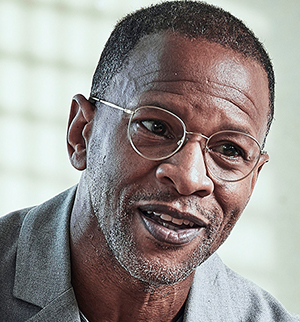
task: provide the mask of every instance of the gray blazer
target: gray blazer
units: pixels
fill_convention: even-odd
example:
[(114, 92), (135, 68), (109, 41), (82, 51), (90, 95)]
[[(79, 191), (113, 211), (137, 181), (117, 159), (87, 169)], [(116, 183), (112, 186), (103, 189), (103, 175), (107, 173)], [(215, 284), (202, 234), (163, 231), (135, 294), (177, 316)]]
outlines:
[[(69, 242), (69, 221), (76, 190), (76, 186), (39, 206), (14, 212), (0, 219), (0, 321), (7, 322), (19, 322), (23, 321), (38, 322), (81, 322), (79, 311), (71, 282), (71, 272)], [(269, 294), (232, 271), (222, 263), (216, 254), (211, 257), (196, 270), (195, 277), (187, 301), (184, 316), (184, 322), (253, 322), (266, 322), (275, 321), (285, 322), (300, 321), (300, 318), (287, 312), (281, 304)]]

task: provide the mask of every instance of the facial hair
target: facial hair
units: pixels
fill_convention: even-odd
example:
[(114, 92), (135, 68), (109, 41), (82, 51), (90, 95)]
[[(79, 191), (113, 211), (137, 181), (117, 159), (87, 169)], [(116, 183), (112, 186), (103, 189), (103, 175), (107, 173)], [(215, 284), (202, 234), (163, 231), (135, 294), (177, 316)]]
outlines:
[[(156, 247), (159, 252), (172, 253), (173, 259), (172, 264), (167, 266), (160, 262), (159, 258), (147, 258), (147, 254), (141, 253), (134, 239), (133, 220), (136, 214), (130, 206), (136, 202), (140, 201), (159, 202), (170, 202), (177, 199), (170, 193), (164, 193), (158, 192), (149, 194), (140, 189), (134, 195), (124, 194), (120, 196), (117, 206), (115, 208), (113, 202), (109, 202), (112, 191), (106, 193), (106, 205), (103, 209), (103, 203), (92, 200), (96, 216), (101, 230), (111, 251), (112, 255), (116, 258), (120, 265), (134, 277), (143, 282), (153, 285), (170, 285), (183, 280), (187, 277), (202, 263), (211, 255), (211, 246), (220, 225), (220, 216), (216, 216), (216, 210), (210, 211), (204, 209), (190, 200), (185, 201), (188, 204), (192, 204), (193, 208), (205, 218), (209, 219), (210, 224), (206, 228), (205, 238), (194, 249), (190, 250), (188, 256), (183, 260), (179, 262), (176, 260), (177, 246), (167, 246), (157, 242)], [(114, 213), (111, 209), (115, 209)]]

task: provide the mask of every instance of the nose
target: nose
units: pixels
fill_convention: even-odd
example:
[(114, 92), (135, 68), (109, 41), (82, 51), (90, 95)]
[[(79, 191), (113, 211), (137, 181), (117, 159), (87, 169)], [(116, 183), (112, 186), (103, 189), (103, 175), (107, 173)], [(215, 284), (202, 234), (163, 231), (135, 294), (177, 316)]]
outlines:
[(198, 141), (188, 141), (183, 148), (171, 157), (160, 163), (156, 170), (156, 176), (159, 181), (165, 184), (173, 186), (180, 195), (188, 195), (197, 194), (203, 197), (210, 195), (214, 189), (214, 183), (207, 175), (207, 171), (201, 146)]

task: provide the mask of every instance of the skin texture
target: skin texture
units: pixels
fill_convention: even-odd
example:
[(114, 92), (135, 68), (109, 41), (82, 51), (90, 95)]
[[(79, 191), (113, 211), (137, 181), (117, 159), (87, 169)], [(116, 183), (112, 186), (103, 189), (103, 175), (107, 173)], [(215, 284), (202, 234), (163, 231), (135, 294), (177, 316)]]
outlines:
[[(192, 281), (194, 269), (212, 254), (225, 240), (244, 209), (252, 193), (259, 172), (269, 155), (262, 155), (254, 171), (246, 178), (238, 182), (223, 182), (208, 174), (202, 152), (204, 140), (194, 137), (177, 153), (168, 159), (161, 161), (146, 160), (135, 153), (126, 136), (129, 115), (103, 105), (96, 109), (81, 94), (73, 98), (70, 116), (68, 136), (68, 146), (71, 162), (75, 168), (84, 171), (79, 184), (71, 219), (72, 282), (80, 308), (90, 321), (172, 321), (184, 303)], [(202, 133), (207, 136), (221, 130), (238, 130), (250, 134), (262, 144), (267, 127), (268, 105), (268, 89), (267, 76), (259, 64), (217, 44), (198, 39), (191, 40), (180, 35), (158, 34), (143, 38), (133, 52), (122, 71), (114, 77), (104, 99), (133, 110), (136, 106), (153, 105), (168, 109), (182, 118), (190, 131)], [(199, 227), (190, 236), (188, 232), (176, 233), (169, 231), (145, 217), (140, 210), (149, 209), (190, 220)]]

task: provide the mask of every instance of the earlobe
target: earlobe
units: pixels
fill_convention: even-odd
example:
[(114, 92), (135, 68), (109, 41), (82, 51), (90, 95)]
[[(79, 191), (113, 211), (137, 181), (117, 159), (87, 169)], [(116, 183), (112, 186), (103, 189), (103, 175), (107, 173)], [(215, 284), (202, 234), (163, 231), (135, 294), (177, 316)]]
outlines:
[(94, 117), (95, 111), (94, 107), (84, 96), (80, 95), (75, 95), (72, 100), (68, 125), (67, 140), (68, 152), (71, 164), (73, 165), (73, 167), (79, 170), (84, 170), (86, 167), (86, 152), (88, 143), (92, 128), (92, 121)]

